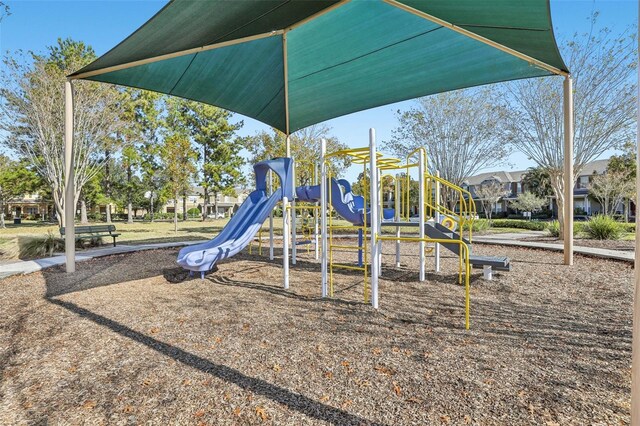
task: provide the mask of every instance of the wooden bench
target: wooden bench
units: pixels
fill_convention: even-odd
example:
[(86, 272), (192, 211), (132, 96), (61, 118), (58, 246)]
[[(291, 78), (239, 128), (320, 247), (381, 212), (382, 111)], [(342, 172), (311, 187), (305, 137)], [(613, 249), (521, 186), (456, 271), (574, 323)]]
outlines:
[[(116, 233), (116, 229), (115, 225), (111, 224), (109, 225), (102, 225), (80, 226), (75, 227), (76, 240), (86, 239), (90, 239), (102, 237), (113, 237), (113, 246), (116, 247), (116, 238), (122, 234)], [(61, 226), (60, 230), (60, 234), (63, 238), (65, 235), (65, 228)]]

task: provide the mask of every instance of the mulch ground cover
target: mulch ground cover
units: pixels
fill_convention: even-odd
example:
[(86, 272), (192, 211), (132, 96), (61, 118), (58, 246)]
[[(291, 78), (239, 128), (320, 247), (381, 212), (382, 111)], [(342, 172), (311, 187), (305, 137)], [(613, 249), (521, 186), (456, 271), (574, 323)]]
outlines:
[[(79, 263), (77, 272), (68, 276), (59, 268), (0, 281), (0, 424), (242, 425), (247, 424), (301, 425), (314, 424), (357, 425), (545, 425), (629, 425), (631, 342), (632, 267), (626, 263), (577, 256), (574, 267), (561, 266), (562, 253), (477, 245), (474, 254), (510, 256), (514, 270), (495, 274), (492, 282), (481, 279), (481, 271), (473, 270), (471, 316), (471, 331), (464, 330), (464, 290), (457, 283), (457, 258), (445, 257), (440, 274), (428, 273), (426, 282), (418, 282), (416, 245), (403, 244), (403, 266), (393, 268), (392, 245), (386, 246), (378, 312), (363, 303), (362, 277), (359, 272), (336, 271), (334, 299), (320, 298), (320, 265), (304, 250), (291, 270), (291, 289), (283, 291), (281, 262), (243, 253), (223, 263), (203, 280), (190, 278), (175, 265), (176, 249), (120, 255)], [(354, 259), (351, 253), (336, 256), (342, 260)]]

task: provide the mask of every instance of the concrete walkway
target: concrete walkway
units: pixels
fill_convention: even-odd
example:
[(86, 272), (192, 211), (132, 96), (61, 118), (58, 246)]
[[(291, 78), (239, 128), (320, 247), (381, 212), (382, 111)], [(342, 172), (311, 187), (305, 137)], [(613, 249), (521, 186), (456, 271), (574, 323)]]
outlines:
[[(76, 253), (76, 261), (80, 262), (102, 257), (118, 254), (158, 249), (180, 247), (206, 242), (206, 240), (201, 241), (173, 242), (138, 245), (120, 245), (116, 247), (107, 247), (80, 251)], [(62, 253), (54, 256), (40, 259), (25, 261), (11, 261), (7, 263), (0, 264), (0, 279), (15, 275), (20, 275), (27, 274), (56, 266), (65, 264), (65, 255)]]
[[(544, 236), (544, 232), (530, 231), (532, 232), (494, 234), (474, 237), (473, 241), (478, 243), (520, 247), (558, 251), (563, 251), (563, 245), (556, 243), (548, 243), (532, 241), (521, 241), (525, 238)], [(81, 251), (76, 254), (76, 261), (81, 262), (96, 258), (118, 254), (148, 250), (181, 247), (206, 242), (206, 241), (173, 242), (139, 245), (122, 245), (115, 247), (108, 247)], [(58, 254), (52, 257), (27, 261), (18, 260), (0, 264), (0, 279), (15, 275), (27, 274), (51, 267), (65, 264), (65, 254)], [(634, 262), (634, 252), (578, 246), (574, 246), (574, 252), (582, 255)]]
[[(563, 244), (532, 241), (522, 241), (521, 239), (533, 237), (543, 236), (544, 232), (537, 232), (533, 231), (524, 233), (513, 233), (497, 234), (474, 237), (473, 242), (488, 244), (523, 247), (556, 251), (564, 251)], [(574, 253), (590, 256), (633, 262), (635, 257), (634, 251), (627, 251), (579, 246), (574, 246)]]

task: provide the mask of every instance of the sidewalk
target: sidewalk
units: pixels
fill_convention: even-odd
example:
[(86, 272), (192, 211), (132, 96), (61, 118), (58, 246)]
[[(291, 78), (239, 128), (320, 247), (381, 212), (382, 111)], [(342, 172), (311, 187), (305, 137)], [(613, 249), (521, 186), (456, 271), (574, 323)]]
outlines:
[[(475, 237), (473, 238), (473, 242), (485, 244), (490, 244), (521, 247), (559, 251), (565, 250), (563, 244), (531, 241), (522, 241), (522, 239), (534, 237), (543, 236), (545, 232), (537, 231), (530, 232), (497, 234)], [(635, 254), (633, 251), (626, 251), (598, 248), (579, 246), (574, 246), (574, 253), (590, 256), (619, 260), (624, 261), (634, 262)]]
[[(96, 258), (118, 254), (148, 250), (168, 248), (181, 247), (206, 242), (206, 240), (201, 241), (173, 242), (138, 245), (120, 245), (116, 247), (108, 247), (81, 251), (76, 253), (76, 261), (79, 262), (90, 260)], [(0, 279), (15, 275), (20, 275), (27, 274), (55, 266), (65, 264), (65, 258), (64, 254), (57, 254), (52, 257), (26, 261), (15, 260), (0, 264)]]

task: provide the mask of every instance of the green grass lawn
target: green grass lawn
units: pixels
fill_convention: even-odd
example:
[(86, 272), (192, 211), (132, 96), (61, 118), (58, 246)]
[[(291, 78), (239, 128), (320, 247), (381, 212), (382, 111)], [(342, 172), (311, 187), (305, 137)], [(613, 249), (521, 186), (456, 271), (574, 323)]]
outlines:
[[(198, 220), (180, 221), (177, 226), (179, 231), (175, 232), (173, 222), (169, 221), (143, 222), (136, 222), (129, 224), (122, 222), (114, 222), (117, 232), (121, 234), (117, 240), (118, 244), (126, 244), (130, 245), (169, 242), (207, 240), (218, 234), (230, 219), (217, 219), (204, 222)], [(59, 236), (58, 226), (54, 224), (45, 224), (33, 221), (24, 221), (21, 225), (7, 224), (6, 229), (0, 229), (0, 258), (11, 259), (19, 256), (20, 248), (26, 242), (34, 238), (43, 237), (50, 233), (57, 237)], [(522, 233), (530, 231), (518, 228), (492, 228), (476, 235), (511, 233)], [(282, 235), (282, 218), (275, 217), (274, 222), (274, 231), (276, 235)], [(417, 227), (405, 227), (401, 229), (403, 235), (414, 235), (418, 233)], [(623, 240), (632, 241), (636, 238), (634, 233), (626, 233), (622, 236)], [(342, 233), (354, 234), (356, 230), (346, 229), (338, 229), (333, 234)], [(388, 227), (383, 227), (383, 234), (395, 234), (395, 228)], [(338, 226), (349, 225), (346, 221), (339, 219), (334, 219), (333, 224)], [(268, 237), (268, 220), (263, 227), (263, 238)], [(105, 244), (109, 243), (111, 239), (104, 239)]]

